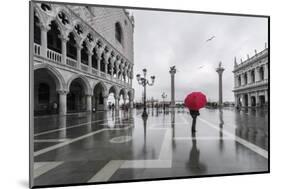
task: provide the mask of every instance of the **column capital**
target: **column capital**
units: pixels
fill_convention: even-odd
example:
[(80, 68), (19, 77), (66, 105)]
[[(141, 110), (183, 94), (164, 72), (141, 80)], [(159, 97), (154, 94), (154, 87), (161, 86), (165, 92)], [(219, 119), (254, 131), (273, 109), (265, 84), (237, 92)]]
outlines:
[(40, 26), (41, 31), (45, 31), (46, 32), (51, 29), (50, 26), (46, 25), (40, 23), (39, 28)]
[(67, 95), (69, 91), (63, 90), (57, 90), (57, 93), (61, 95)]
[(60, 38), (62, 42), (67, 42), (69, 40), (68, 36), (60, 34), (59, 37)]
[(95, 55), (94, 54), (92, 51), (88, 51), (88, 55), (91, 56)]
[(92, 97), (93, 95), (93, 93), (87, 93), (84, 95)]

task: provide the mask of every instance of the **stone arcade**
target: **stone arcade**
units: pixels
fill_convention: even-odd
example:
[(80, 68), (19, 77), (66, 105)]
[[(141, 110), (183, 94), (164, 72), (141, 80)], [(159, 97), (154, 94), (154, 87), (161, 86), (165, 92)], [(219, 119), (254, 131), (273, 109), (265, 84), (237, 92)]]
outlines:
[(255, 49), (255, 55), (251, 57), (247, 56), (247, 60), (243, 61), (241, 60), (241, 64), (237, 65), (236, 57), (234, 61), (234, 71), (233, 69), (235, 85), (233, 90), (235, 97), (235, 107), (258, 107), (263, 106), (268, 104), (268, 48), (265, 48), (264, 50), (258, 53)]
[(35, 3), (34, 10), (34, 42), (33, 46), (34, 54), (33, 60), (34, 80), (34, 115), (57, 114), (64, 115), (71, 112), (79, 112), (97, 110), (106, 110), (107, 106), (107, 102), (109, 94), (114, 94), (115, 104), (117, 110), (119, 107), (119, 101), (122, 96), (124, 103), (129, 103), (130, 107), (133, 107), (134, 91), (132, 87), (133, 71), (133, 41), (134, 19), (126, 10), (119, 8), (110, 8), (68, 5), (51, 4), (45, 3)]

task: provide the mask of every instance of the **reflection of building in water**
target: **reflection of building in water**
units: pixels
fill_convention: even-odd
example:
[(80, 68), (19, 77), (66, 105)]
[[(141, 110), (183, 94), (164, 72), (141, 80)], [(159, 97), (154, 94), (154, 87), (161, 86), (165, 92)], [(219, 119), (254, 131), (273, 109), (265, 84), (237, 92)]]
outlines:
[(38, 115), (54, 113), (64, 115), (69, 112), (77, 112), (97, 110), (106, 110), (108, 98), (110, 94), (114, 95), (116, 109), (118, 107), (121, 96), (125, 103), (133, 104), (134, 92), (132, 87), (133, 71), (133, 35), (134, 21), (132, 16), (125, 10), (120, 8), (96, 7), (92, 6), (82, 6), (42, 3), (33, 3), (34, 37), (33, 49), (34, 53), (33, 61), (34, 79), (34, 113)]
[(235, 98), (235, 103), (236, 107), (256, 107), (266, 105), (268, 102), (268, 48), (265, 48), (264, 50), (258, 53), (255, 50), (255, 55), (251, 57), (247, 56), (247, 60), (243, 61), (241, 60), (241, 64), (237, 65), (236, 57), (234, 61), (234, 71), (233, 69), (234, 76), (234, 90), (233, 90)]
[[(254, 110), (248, 112), (248, 114), (241, 113), (239, 116), (239, 112), (236, 116), (236, 123), (237, 127), (235, 131), (236, 135), (237, 136), (250, 142), (266, 150), (268, 149), (268, 122), (267, 117), (263, 117), (265, 116), (263, 115), (268, 113)], [(248, 117), (250, 116), (251, 118)]]

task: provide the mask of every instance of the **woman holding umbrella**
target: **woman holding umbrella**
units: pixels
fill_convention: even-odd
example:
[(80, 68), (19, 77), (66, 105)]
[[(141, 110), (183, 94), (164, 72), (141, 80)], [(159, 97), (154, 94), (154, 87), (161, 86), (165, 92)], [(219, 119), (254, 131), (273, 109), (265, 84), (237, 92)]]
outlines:
[(193, 92), (189, 94), (188, 94), (184, 102), (186, 107), (189, 108), (190, 114), (193, 120), (192, 122), (192, 126), (191, 130), (193, 134), (194, 133), (196, 132), (196, 117), (200, 115), (199, 110), (199, 109), (204, 107), (206, 105), (207, 99), (206, 101), (206, 97), (203, 93), (199, 92)]

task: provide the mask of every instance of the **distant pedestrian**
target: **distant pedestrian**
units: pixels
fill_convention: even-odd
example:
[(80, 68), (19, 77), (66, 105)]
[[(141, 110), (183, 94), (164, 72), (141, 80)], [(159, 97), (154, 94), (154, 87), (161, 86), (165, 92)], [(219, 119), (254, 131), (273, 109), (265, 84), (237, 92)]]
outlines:
[(53, 113), (57, 113), (57, 110), (58, 106), (56, 102), (53, 102), (52, 108), (53, 112)]

